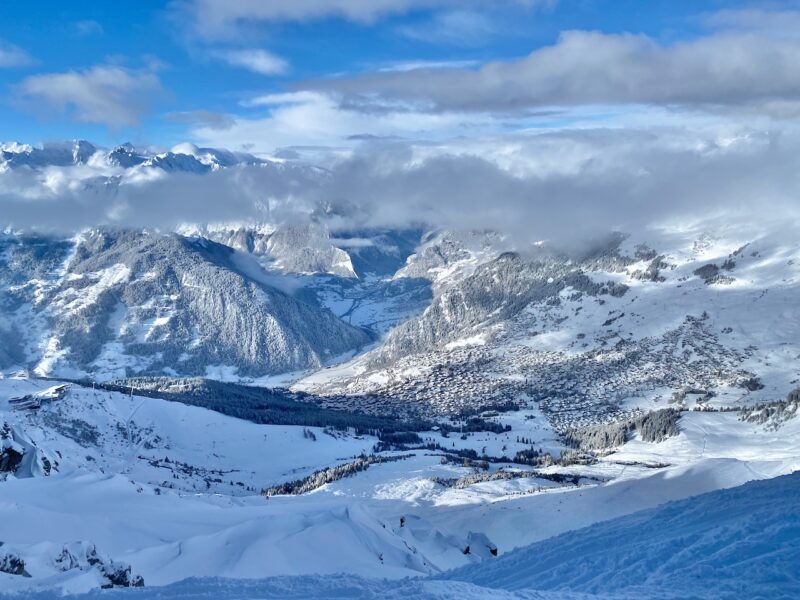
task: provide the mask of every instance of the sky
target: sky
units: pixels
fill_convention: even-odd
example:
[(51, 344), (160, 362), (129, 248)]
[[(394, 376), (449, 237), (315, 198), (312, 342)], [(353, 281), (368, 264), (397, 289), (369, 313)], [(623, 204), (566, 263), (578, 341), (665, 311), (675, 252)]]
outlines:
[[(88, 139), (110, 146), (127, 141), (168, 146), (184, 141), (212, 142), (216, 140), (269, 152), (270, 141), (246, 135), (234, 123), (263, 123), (275, 112), (288, 107), (278, 96), (306, 89), (327, 89), (331, 80), (345, 82), (418, 66), (453, 66), (474, 71), (487, 62), (520, 60), (536, 51), (557, 46), (564, 32), (594, 32), (599, 35), (639, 34), (664, 47), (707, 37), (720, 27), (710, 17), (725, 11), (744, 11), (766, 3), (683, 0), (377, 0), (290, 0), (252, 1), (194, 0), (103, 3), (81, 0), (68, 3), (46, 0), (31, 3), (0, 1), (0, 129), (3, 139), (32, 143), (61, 139)], [(390, 119), (369, 118), (357, 112), (349, 113), (345, 136), (416, 133), (444, 137), (460, 127), (459, 115), (442, 114)], [(561, 123), (537, 102), (538, 115), (510, 122), (492, 115), (470, 115), (470, 126), (499, 131), (522, 126), (548, 127)], [(312, 144), (337, 133), (312, 123), (292, 137), (291, 132), (274, 132), (275, 142), (285, 145)], [(317, 99), (316, 114), (325, 114), (323, 100)], [(558, 96), (543, 104), (559, 105)], [(522, 103), (514, 108), (532, 108)]]
[[(541, 227), (536, 233), (574, 231), (575, 215), (599, 228), (630, 227), (702, 207), (708, 215), (763, 203), (786, 210), (796, 207), (800, 103), (800, 2), (793, 0), (143, 0), (138, 2), (42, 1), (30, 3), (0, 1), (0, 142), (39, 143), (83, 138), (109, 148), (126, 141), (158, 153), (183, 142), (238, 151), (294, 165), (322, 166), (330, 176), (322, 183), (297, 173), (267, 172), (213, 175), (206, 184), (140, 176), (116, 198), (128, 208), (110, 212), (87, 201), (83, 182), (119, 173), (86, 167), (28, 175), (20, 172), (0, 174), (0, 201), (19, 224), (41, 219), (40, 200), (61, 208), (78, 225), (92, 219), (113, 220), (112, 212), (138, 223), (169, 215), (169, 221), (232, 218), (231, 210), (220, 212), (213, 195), (236, 189), (239, 212), (262, 196), (309, 207), (332, 199), (359, 208), (368, 224), (404, 224), (420, 218), (448, 226)], [(190, 202), (175, 190), (192, 190)]]

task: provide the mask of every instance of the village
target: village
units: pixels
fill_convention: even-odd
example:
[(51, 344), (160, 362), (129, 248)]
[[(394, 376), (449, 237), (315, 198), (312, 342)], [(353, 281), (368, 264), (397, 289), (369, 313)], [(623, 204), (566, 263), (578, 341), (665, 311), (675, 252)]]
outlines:
[[(719, 388), (742, 390), (741, 394), (759, 386), (757, 377), (740, 366), (752, 349), (740, 351), (723, 346), (702, 318), (687, 316), (680, 326), (661, 335), (637, 340), (620, 339), (612, 345), (599, 345), (583, 352), (541, 351), (526, 341), (522, 344), (512, 336), (502, 336), (483, 345), (445, 348), (404, 358), (377, 375), (367, 372), (347, 381), (347, 393), (338, 393), (335, 386), (315, 390), (318, 400), (326, 407), (374, 413), (392, 413), (405, 416), (456, 417), (499, 408), (503, 410), (524, 408), (536, 403), (556, 431), (626, 420), (654, 408), (710, 409)], [(648, 405), (640, 407), (642, 398)]]

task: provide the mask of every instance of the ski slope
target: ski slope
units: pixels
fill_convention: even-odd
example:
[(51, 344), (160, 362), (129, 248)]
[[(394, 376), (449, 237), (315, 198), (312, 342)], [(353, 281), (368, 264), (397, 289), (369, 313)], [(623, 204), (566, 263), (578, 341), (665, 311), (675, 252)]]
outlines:
[(510, 590), (528, 589), (613, 594), (653, 598), (691, 597), (716, 598), (800, 597), (800, 504), (800, 472), (790, 475), (691, 498), (552, 538), (475, 568), (463, 569), (447, 574), (447, 578)]

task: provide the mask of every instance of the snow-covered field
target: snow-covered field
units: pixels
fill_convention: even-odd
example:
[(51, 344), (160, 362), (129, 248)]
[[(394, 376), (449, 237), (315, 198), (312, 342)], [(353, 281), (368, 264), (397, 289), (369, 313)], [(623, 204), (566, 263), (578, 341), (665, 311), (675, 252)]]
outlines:
[[(431, 478), (454, 479), (476, 472), (474, 468), (442, 461), (440, 452), (421, 450), (400, 453), (405, 459), (380, 464), (301, 496), (262, 497), (258, 491), (269, 485), (301, 477), (319, 468), (341, 464), (370, 449), (377, 439), (349, 434), (329, 435), (315, 428), (316, 442), (303, 435), (303, 427), (258, 425), (178, 403), (70, 386), (62, 397), (43, 402), (39, 410), (18, 410), (9, 399), (54, 388), (56, 381), (0, 379), (0, 420), (11, 428), (13, 442), (25, 445), (36, 457), (26, 476), (9, 474), (0, 485), (0, 554), (19, 556), (30, 577), (0, 573), (3, 590), (29, 593), (35, 590), (88, 591), (106, 582), (96, 568), (80, 558), (93, 546), (106, 563), (127, 565), (151, 587), (199, 577), (250, 579), (287, 575), (302, 576), (343, 574), (392, 579), (440, 574), (453, 568), (490, 562), (518, 548), (576, 529), (694, 495), (800, 470), (800, 420), (790, 420), (777, 430), (739, 420), (738, 413), (686, 412), (680, 422), (681, 434), (656, 445), (635, 439), (593, 465), (553, 466), (541, 472), (575, 475), (579, 483), (558, 483), (533, 474), (457, 487), (444, 486)], [(518, 432), (453, 436), (441, 441), (464, 448), (499, 450)], [(432, 583), (402, 584), (432, 598), (456, 589)], [(274, 588), (243, 585), (237, 593), (276, 598)], [(380, 585), (339, 579), (336, 586), (364, 586), (363, 597), (379, 593)], [(321, 580), (308, 579), (290, 584), (304, 591)], [(84, 562), (64, 565), (65, 548)], [(176, 594), (191, 595), (194, 583), (174, 588)], [(513, 428), (535, 421), (511, 415)], [(209, 591), (230, 585), (219, 581), (209, 584)], [(480, 593), (463, 584), (464, 597)]]
[[(349, 575), (285, 577), (245, 581), (217, 578), (189, 579), (162, 588), (93, 593), (81, 597), (116, 599), (250, 598), (255, 599), (388, 599), (417, 598), (429, 600), (499, 599), (582, 600), (686, 599), (796, 598), (800, 592), (800, 578), (796, 569), (800, 556), (800, 517), (796, 501), (800, 488), (800, 473), (694, 497), (555, 537), (490, 561), (449, 572), (432, 579), (414, 579), (390, 582)], [(48, 593), (31, 593), (29, 598), (48, 598)]]

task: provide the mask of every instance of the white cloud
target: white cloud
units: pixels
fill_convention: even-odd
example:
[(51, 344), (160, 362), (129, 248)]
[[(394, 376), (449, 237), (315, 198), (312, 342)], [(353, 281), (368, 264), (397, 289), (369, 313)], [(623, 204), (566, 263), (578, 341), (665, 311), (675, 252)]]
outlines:
[(28, 66), (34, 64), (35, 60), (24, 50), (17, 46), (4, 41), (0, 39), (0, 68), (19, 67)]
[(643, 35), (569, 31), (563, 33), (556, 44), (538, 49), (520, 60), (489, 62), (478, 69), (418, 70), (396, 73), (376, 73), (310, 83), (309, 87), (341, 93), (349, 105), (392, 102), (417, 103), (430, 109), (445, 111), (517, 111), (535, 107), (601, 104), (636, 104), (689, 105), (697, 107), (761, 105), (768, 102), (791, 102), (800, 104), (800, 39), (772, 37), (755, 33), (721, 33), (665, 46)]
[(92, 20), (83, 20), (75, 22), (75, 28), (76, 32), (80, 35), (90, 35), (101, 34), (105, 31), (102, 26), (99, 22)]
[(398, 30), (401, 34), (412, 39), (434, 44), (443, 44), (459, 46), (472, 46), (481, 44), (497, 33), (496, 27), (488, 17), (475, 11), (463, 10), (453, 10), (436, 13), (429, 21), (419, 24), (402, 26)]
[(307, 21), (335, 17), (363, 23), (371, 23), (381, 18), (406, 13), (417, 10), (434, 9), (494, 8), (504, 5), (526, 5), (533, 6), (554, 4), (553, 0), (334, 0), (179, 0), (172, 5), (181, 13), (188, 16), (197, 34), (207, 38), (229, 38), (235, 36), (242, 26), (260, 22)]
[(102, 124), (113, 128), (137, 124), (141, 116), (146, 113), (153, 97), (161, 91), (160, 79), (152, 69), (134, 70), (112, 65), (99, 65), (84, 70), (34, 75), (26, 78), (15, 87), (18, 103), (35, 112), (44, 114), (46, 109), (68, 111), (76, 121)]
[(705, 129), (747, 123), (751, 128), (770, 128), (770, 120), (757, 114), (740, 114), (730, 115), (648, 106), (622, 107), (613, 105), (546, 109), (522, 112), (516, 115), (494, 114), (489, 112), (424, 110), (396, 103), (386, 106), (370, 104), (365, 107), (359, 104), (349, 105), (326, 93), (307, 90), (255, 96), (241, 102), (241, 106), (250, 109), (248, 115), (227, 114), (225, 130), (210, 121), (196, 120), (190, 134), (193, 140), (203, 146), (222, 146), (274, 157), (277, 149), (292, 148), (305, 158), (323, 164), (327, 163), (326, 153), (336, 157), (347, 153), (364, 141), (397, 140), (435, 146), (456, 139), (477, 139), (479, 148), (488, 149), (482, 141), (501, 132), (547, 132), (557, 130), (606, 128), (639, 130), (656, 127), (689, 128)]
[(217, 58), (224, 61), (230, 65), (242, 68), (264, 75), (278, 75), (284, 73), (288, 70), (289, 66), (288, 62), (276, 55), (261, 49), (243, 49), (239, 50), (227, 50), (214, 52), (213, 55)]
[(308, 91), (300, 91), (298, 92), (289, 92), (270, 94), (256, 97), (242, 101), (241, 105), (247, 107), (272, 106), (312, 103), (323, 99), (323, 95), (316, 92)]
[(382, 65), (376, 69), (380, 72), (399, 72), (423, 69), (469, 68), (478, 66), (480, 63), (474, 60), (456, 60), (444, 61), (422, 60), (410, 61), (395, 62)]
[(335, 230), (372, 226), (402, 227), (420, 223), (455, 229), (489, 228), (510, 234), (522, 242), (538, 239), (578, 240), (617, 229), (628, 231), (674, 220), (724, 216), (727, 222), (738, 217), (757, 219), (764, 215), (790, 222), (799, 216), (795, 191), (800, 188), (800, 136), (797, 131), (766, 132), (730, 124), (705, 128), (591, 129), (452, 140), (441, 143), (376, 142), (367, 144), (329, 163), (324, 171), (300, 164), (223, 169), (204, 176), (133, 170), (118, 188), (96, 183), (96, 175), (109, 175), (108, 167), (86, 165), (44, 170), (12, 169), (0, 175), (0, 202), (4, 222), (23, 227), (78, 228), (93, 225), (153, 226), (168, 229), (185, 222), (245, 221), (262, 219), (264, 202), (269, 201), (271, 218), (295, 219), (319, 206), (333, 206), (329, 225)]
[(234, 123), (223, 131), (207, 127), (194, 128), (192, 134), (197, 141), (206, 144), (235, 148), (270, 155), (278, 148), (294, 146), (341, 148), (354, 145), (353, 136), (396, 137), (439, 139), (463, 134), (480, 135), (496, 129), (499, 123), (495, 118), (477, 113), (428, 113), (395, 107), (391, 110), (366, 112), (341, 106), (331, 97), (320, 92), (299, 91), (267, 95), (250, 99), (242, 103), (245, 107), (266, 109), (263, 114), (253, 117), (234, 117)]
[(744, 9), (726, 9), (705, 15), (702, 21), (710, 27), (739, 31), (759, 32), (792, 37), (800, 37), (800, 10), (775, 10), (746, 8)]

